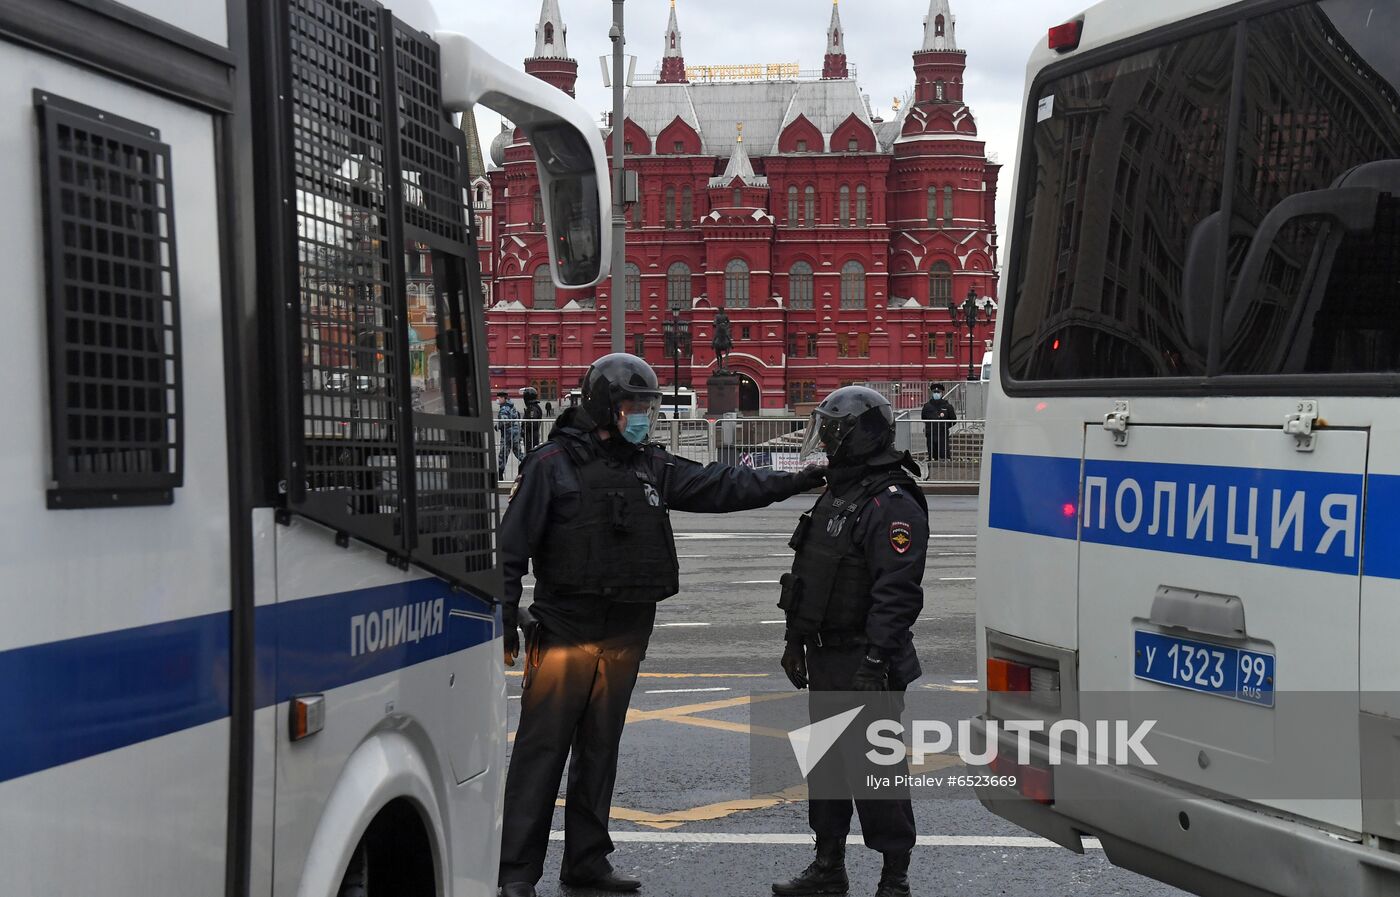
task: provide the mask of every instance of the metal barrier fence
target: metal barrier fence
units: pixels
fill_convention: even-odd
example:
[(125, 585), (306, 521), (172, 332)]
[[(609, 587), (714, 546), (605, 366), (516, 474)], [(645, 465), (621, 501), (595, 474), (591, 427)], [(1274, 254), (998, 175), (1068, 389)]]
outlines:
[[(802, 466), (800, 452), (809, 419), (792, 417), (726, 418), (715, 420), (660, 420), (651, 434), (651, 440), (673, 454), (703, 464), (717, 462), (763, 469), (798, 470)], [(976, 484), (979, 480), (985, 421), (978, 419), (941, 424), (919, 420), (917, 410), (898, 412), (896, 419), (896, 448), (909, 451), (922, 467), (922, 482), (943, 484)], [(538, 427), (536, 442), (546, 438), (553, 421), (496, 420), (493, 461), (505, 460), (500, 479), (511, 483), (518, 475), (519, 461), (513, 443), (522, 457), (530, 441), (528, 427)]]

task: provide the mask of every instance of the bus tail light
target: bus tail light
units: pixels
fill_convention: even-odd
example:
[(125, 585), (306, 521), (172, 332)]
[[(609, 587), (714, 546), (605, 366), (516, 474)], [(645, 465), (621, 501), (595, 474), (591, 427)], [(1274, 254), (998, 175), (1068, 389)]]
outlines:
[(990, 768), (992, 775), (1000, 777), (1014, 777), (1016, 791), (1029, 800), (1048, 805), (1054, 802), (1053, 774), (1049, 768), (1026, 764), (1019, 764), (1013, 759), (999, 753), (992, 761)]
[(1078, 48), (1082, 34), (1083, 20), (1075, 20), (1050, 28), (1048, 39), (1049, 48), (1061, 53), (1069, 52)]
[(989, 657), (987, 661), (987, 690), (994, 692), (1029, 692), (1032, 686), (1030, 666), (999, 658)]

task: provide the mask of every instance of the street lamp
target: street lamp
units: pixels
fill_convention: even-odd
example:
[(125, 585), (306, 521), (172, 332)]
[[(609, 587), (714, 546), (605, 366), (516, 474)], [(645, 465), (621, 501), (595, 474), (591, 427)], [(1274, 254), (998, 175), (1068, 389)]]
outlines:
[(666, 356), (673, 360), (673, 413), (679, 420), (679, 363), (681, 358), (690, 356), (692, 343), (690, 329), (690, 322), (680, 317), (677, 308), (673, 307), (669, 318), (664, 322), (663, 331)]
[[(962, 303), (956, 303), (949, 297), (948, 307), (953, 327), (958, 328), (960, 324), (966, 327), (969, 341), (968, 366), (967, 380), (970, 382), (976, 380), (973, 356), (975, 331), (978, 323), (991, 323), (991, 312), (989, 308), (984, 311), (983, 306), (988, 300), (978, 300), (975, 288), (969, 287), (967, 295)], [(984, 313), (984, 317), (979, 321), (979, 313)]]

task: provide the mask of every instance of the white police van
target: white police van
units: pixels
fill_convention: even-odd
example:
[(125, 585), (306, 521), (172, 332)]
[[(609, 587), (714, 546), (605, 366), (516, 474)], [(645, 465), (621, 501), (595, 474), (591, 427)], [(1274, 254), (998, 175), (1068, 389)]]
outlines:
[[(477, 251), (466, 204), (465, 140), (452, 119), (479, 101), (512, 118), (535, 146), (545, 195), (557, 284), (586, 287), (606, 275), (609, 235), (599, 220), (609, 201), (603, 147), (591, 118), (567, 96), (496, 61), (464, 36), (439, 32), (432, 8), (418, 0), (389, 11), (374, 0), (51, 0), (0, 4), (0, 133), (8, 347), (0, 360), (5, 392), (0, 505), (0, 892), (28, 897), (195, 895), (481, 895), (494, 894), (505, 740), (493, 460)], [(430, 414), (412, 408), (412, 371), (440, 367), (443, 389)]]
[(1088, 704), (1115, 708), (1132, 724), (1155, 723), (1145, 744), (1155, 762), (1047, 765), (1043, 749), (1022, 762), (1003, 735), (1000, 770), (1018, 775), (1018, 787), (978, 792), (991, 810), (1075, 850), (1095, 835), (1112, 861), (1207, 895), (1400, 894), (1400, 491), (1400, 77), (1398, 0), (1181, 0), (1165, 3), (1111, 0), (1052, 30), (1032, 55), (984, 459), (978, 562), (978, 640), (990, 695), (983, 722), (1089, 717)]

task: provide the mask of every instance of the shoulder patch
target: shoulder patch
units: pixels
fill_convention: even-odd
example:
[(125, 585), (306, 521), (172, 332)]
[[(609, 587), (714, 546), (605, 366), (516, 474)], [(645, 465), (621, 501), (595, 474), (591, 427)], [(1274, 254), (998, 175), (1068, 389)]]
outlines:
[(895, 552), (902, 555), (908, 552), (913, 544), (910, 523), (901, 521), (895, 521), (890, 524), (889, 533), (889, 539), (891, 547)]

